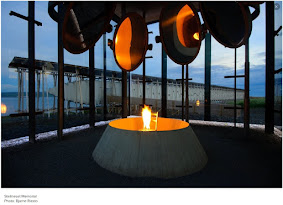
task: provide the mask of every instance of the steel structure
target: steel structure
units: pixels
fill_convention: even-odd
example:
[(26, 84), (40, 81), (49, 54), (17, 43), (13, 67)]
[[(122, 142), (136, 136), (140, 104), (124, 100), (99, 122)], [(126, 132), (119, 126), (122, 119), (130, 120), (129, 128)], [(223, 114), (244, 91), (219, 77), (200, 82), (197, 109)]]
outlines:
[[(130, 76), (127, 72), (115, 72), (107, 70), (106, 59), (106, 34), (103, 35), (103, 58), (104, 66), (102, 71), (94, 68), (94, 48), (89, 49), (89, 67), (79, 66), (64, 64), (64, 53), (62, 33), (64, 14), (62, 2), (50, 2), (48, 10), (51, 17), (58, 22), (58, 63), (52, 62), (35, 60), (34, 39), (34, 24), (43, 25), (34, 19), (34, 2), (29, 2), (29, 16), (27, 17), (12, 11), (10, 14), (29, 21), (28, 33), (29, 51), (29, 60), (23, 58), (15, 57), (9, 65), (9, 67), (17, 69), (19, 81), (19, 97), (24, 95), (23, 85), (25, 73), (29, 73), (29, 104), (28, 109), (29, 115), (30, 141), (35, 143), (35, 72), (37, 75), (37, 81), (40, 86), (40, 75), (42, 75), (42, 88), (44, 93), (45, 88), (44, 84), (45, 74), (52, 74), (54, 77), (54, 86), (58, 86), (58, 138), (63, 140), (64, 114), (64, 76), (82, 78), (89, 77), (89, 103), (91, 111), (89, 117), (91, 126), (94, 126), (95, 90), (95, 76), (99, 76), (103, 72), (104, 92), (103, 90), (104, 108), (104, 117), (107, 113), (106, 89), (107, 79), (115, 73), (115, 78), (121, 78), (122, 84), (121, 94), (122, 106), (121, 104), (123, 118), (130, 114), (131, 104), (131, 80), (138, 77), (134, 75)], [(266, 52), (266, 104), (265, 121), (267, 133), (272, 133), (274, 125), (274, 38), (277, 31), (274, 31), (274, 2), (266, 2), (266, 48), (268, 52)], [(117, 23), (124, 17), (127, 12), (135, 12), (144, 17), (144, 19), (147, 25), (158, 22), (161, 11), (166, 2), (118, 2), (112, 20)], [(204, 120), (211, 120), (211, 92), (212, 88), (211, 81), (211, 36), (208, 32), (205, 37), (205, 65), (204, 104)], [(236, 76), (236, 62), (234, 76), (225, 76), (234, 78), (234, 98), (236, 101), (236, 77), (245, 77), (244, 125), (246, 137), (249, 133), (250, 116), (249, 99), (249, 78), (249, 39), (244, 42), (241, 42), (236, 46), (245, 44), (245, 75)], [(161, 72), (162, 76), (161, 80), (161, 113), (163, 117), (167, 117), (167, 95), (168, 91), (167, 84), (169, 80), (167, 77), (167, 55), (162, 45), (161, 56)], [(182, 66), (182, 117), (184, 120), (184, 85), (186, 85), (186, 118), (188, 122), (189, 103), (188, 96), (188, 65), (186, 65), (186, 82), (184, 82), (184, 66)], [(242, 12), (246, 11), (245, 5), (255, 7), (255, 12), (244, 17), (245, 22), (250, 24), (259, 14), (259, 4), (246, 2), (246, 4), (239, 3)], [(143, 65), (143, 76), (141, 77), (143, 86), (143, 103), (146, 103), (145, 91), (147, 82), (154, 81), (145, 76), (145, 59)], [(203, 15), (204, 6), (200, 7), (198, 2), (193, 2), (192, 4), (196, 11), (201, 11)], [(249, 30), (246, 31), (245, 37), (249, 37)], [(58, 12), (54, 11), (54, 6), (58, 6)], [(127, 79), (129, 83), (127, 95)], [(22, 104), (22, 97), (18, 105)], [(236, 114), (234, 110), (234, 123)], [(216, 35), (213, 30), (212, 35)], [(235, 61), (236, 59), (236, 49), (235, 51)], [(38, 91), (41, 87), (36, 87)], [(236, 109), (235, 103), (233, 109)], [(207, 18), (204, 22), (207, 23)], [(55, 81), (58, 80), (58, 85)]]

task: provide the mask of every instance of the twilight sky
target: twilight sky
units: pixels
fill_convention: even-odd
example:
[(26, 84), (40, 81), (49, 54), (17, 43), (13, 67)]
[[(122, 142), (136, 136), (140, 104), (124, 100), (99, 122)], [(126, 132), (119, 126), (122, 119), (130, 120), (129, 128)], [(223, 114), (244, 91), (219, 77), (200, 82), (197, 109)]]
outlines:
[[(24, 1), (18, 2), (1, 2), (1, 92), (17, 92), (17, 76), (15, 71), (9, 71), (8, 66), (14, 56), (24, 57), (28, 57), (28, 43), (27, 22), (14, 16), (9, 16), (9, 12), (12, 10), (26, 16), (28, 15), (28, 3)], [(265, 90), (265, 3), (260, 6), (261, 12), (259, 17), (253, 21), (252, 33), (250, 39), (250, 96), (265, 96)], [(36, 50), (35, 55), (36, 59), (51, 61), (57, 61), (57, 23), (50, 18), (47, 11), (48, 7), (48, 1), (37, 1), (35, 4), (35, 19), (43, 23), (42, 27), (35, 26), (35, 44)], [(212, 84), (215, 85), (233, 87), (234, 79), (224, 79), (224, 75), (233, 75), (234, 71), (234, 49), (226, 48), (220, 44), (212, 37)], [(153, 51), (148, 51), (147, 56), (153, 56), (153, 59), (147, 59), (146, 64), (146, 75), (161, 77), (161, 44), (156, 44), (154, 40), (156, 35), (159, 35), (159, 29), (158, 24), (148, 25), (148, 30), (154, 33), (149, 35), (149, 43), (153, 43)], [(204, 52), (205, 42), (202, 41), (201, 49), (197, 57), (189, 66), (189, 75), (193, 78), (193, 82), (204, 83)], [(84, 66), (88, 66), (88, 52), (77, 55), (71, 54), (64, 50), (65, 63)], [(275, 39), (275, 69), (282, 68), (282, 30)], [(168, 78), (176, 79), (181, 77), (181, 66), (176, 64), (168, 58)], [(103, 68), (102, 38), (96, 43), (95, 50), (95, 68)], [(237, 49), (237, 74), (244, 74), (244, 46)], [(114, 59), (112, 50), (107, 46), (107, 69), (111, 70), (120, 71)], [(277, 2), (280, 6), (280, 10), (275, 10), (275, 29), (282, 25), (282, 2)], [(237, 79), (238, 88), (244, 88), (244, 79)], [(132, 73), (142, 74), (142, 65)], [(114, 31), (106, 35), (107, 39), (112, 39)], [(49, 87), (52, 87), (52, 79), (51, 76), (48, 80)]]

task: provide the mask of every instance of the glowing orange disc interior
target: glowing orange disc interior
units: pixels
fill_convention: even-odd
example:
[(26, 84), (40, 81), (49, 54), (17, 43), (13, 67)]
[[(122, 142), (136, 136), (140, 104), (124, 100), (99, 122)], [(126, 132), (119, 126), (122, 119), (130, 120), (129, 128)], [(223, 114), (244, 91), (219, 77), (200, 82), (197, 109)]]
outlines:
[(193, 10), (186, 4), (186, 5), (182, 7), (180, 11), (178, 13), (176, 18), (176, 22), (177, 32), (178, 38), (181, 44), (185, 47), (192, 47), (189, 42), (191, 41), (189, 40), (191, 37), (192, 35), (195, 40), (199, 40), (199, 34), (198, 32), (194, 33), (191, 33), (192, 28), (189, 28), (188, 23), (191, 21), (195, 21), (194, 16)]
[[(112, 127), (119, 129), (135, 131), (139, 131), (143, 130), (143, 121), (141, 117), (139, 118), (127, 118), (115, 120), (110, 122), (109, 125)], [(183, 129), (189, 126), (189, 123), (186, 122), (181, 120), (166, 118), (158, 117), (157, 131), (166, 131)], [(150, 124), (150, 130), (148, 131), (155, 131), (155, 123), (152, 121)]]
[(122, 67), (127, 70), (131, 70), (132, 66), (130, 48), (131, 50), (132, 34), (132, 28), (131, 21), (129, 17), (127, 17), (122, 23), (119, 28), (117, 34), (115, 38), (115, 51), (116, 59), (120, 65)]

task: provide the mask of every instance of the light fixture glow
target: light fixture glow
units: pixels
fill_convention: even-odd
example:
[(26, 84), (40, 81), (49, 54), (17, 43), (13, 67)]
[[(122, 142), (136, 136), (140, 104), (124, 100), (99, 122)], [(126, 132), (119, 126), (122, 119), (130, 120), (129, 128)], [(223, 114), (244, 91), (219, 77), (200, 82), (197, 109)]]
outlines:
[(196, 106), (200, 106), (200, 101), (198, 99), (196, 102)]
[(199, 40), (199, 33), (197, 32), (193, 35), (194, 39)]
[(5, 114), (7, 112), (7, 108), (5, 104), (1, 104), (1, 114)]

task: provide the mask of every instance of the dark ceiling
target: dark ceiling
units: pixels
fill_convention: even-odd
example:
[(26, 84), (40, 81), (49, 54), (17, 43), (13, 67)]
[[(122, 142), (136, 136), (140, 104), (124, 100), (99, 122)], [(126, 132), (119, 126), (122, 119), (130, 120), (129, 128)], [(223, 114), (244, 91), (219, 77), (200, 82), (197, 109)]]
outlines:
[[(131, 12), (135, 12), (139, 14), (145, 18), (145, 23), (150, 24), (155, 23), (159, 21), (160, 14), (163, 7), (165, 5), (169, 2), (165, 1), (163, 2), (161, 1), (128, 1), (126, 2), (118, 2), (116, 7), (115, 14), (116, 18), (114, 18), (114, 21), (118, 22), (118, 19), (122, 17), (122, 4), (125, 4), (125, 7), (126, 13)], [(197, 10), (198, 12), (199, 10), (199, 2), (189, 2), (194, 5)]]

